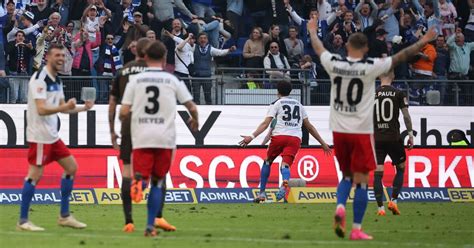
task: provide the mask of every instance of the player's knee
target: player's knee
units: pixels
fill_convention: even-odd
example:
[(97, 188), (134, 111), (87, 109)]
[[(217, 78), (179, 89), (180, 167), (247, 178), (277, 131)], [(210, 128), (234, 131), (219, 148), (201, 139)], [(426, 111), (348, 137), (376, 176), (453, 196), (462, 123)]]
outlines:
[(75, 176), (75, 175), (77, 171), (77, 165), (74, 163), (65, 170), (65, 174), (73, 176)]
[(375, 172), (383, 172), (384, 170), (384, 165), (377, 165), (376, 168)]

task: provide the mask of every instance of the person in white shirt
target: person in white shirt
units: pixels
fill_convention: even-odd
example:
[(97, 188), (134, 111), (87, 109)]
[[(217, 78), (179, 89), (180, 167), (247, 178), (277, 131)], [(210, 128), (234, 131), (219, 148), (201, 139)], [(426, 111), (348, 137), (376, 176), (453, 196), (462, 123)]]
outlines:
[(351, 240), (366, 240), (374, 238), (361, 230), (361, 224), (367, 205), (367, 185), (369, 177), (369, 172), (376, 168), (373, 140), (373, 127), (375, 79), (382, 74), (386, 73), (398, 65), (406, 61), (420, 50), (426, 44), (437, 37), (435, 29), (430, 29), (427, 34), (410, 47), (404, 49), (393, 56), (379, 59), (365, 58), (368, 48), (367, 38), (362, 32), (349, 35), (347, 46), (348, 56), (344, 58), (336, 54), (332, 54), (326, 50), (317, 35), (316, 28), (317, 22), (311, 19), (307, 26), (311, 36), (311, 43), (323, 66), (330, 76), (332, 83), (330, 100), (330, 127), (333, 132), (334, 148), (343, 176), (337, 190), (337, 204), (334, 227), (337, 235), (341, 238), (345, 236), (345, 207), (352, 185), (356, 185), (354, 200), (354, 219), (353, 228), (350, 235)]
[(165, 30), (164, 33), (171, 38), (176, 42), (175, 55), (175, 66), (174, 75), (175, 75), (184, 81), (189, 91), (192, 92), (191, 85), (189, 78), (189, 76), (193, 76), (193, 71), (194, 55), (195, 41), (194, 37), (192, 33), (188, 33), (186, 39), (183, 39), (178, 36), (175, 36), (171, 33)]
[(140, 202), (143, 196), (143, 184), (151, 180), (151, 186), (148, 198), (148, 210), (147, 225), (145, 231), (145, 236), (156, 236), (155, 224), (155, 218), (158, 212), (162, 210), (166, 192), (166, 176), (172, 163), (174, 151), (176, 147), (176, 128), (175, 124), (176, 114), (176, 105), (177, 101), (185, 105), (191, 116), (188, 122), (191, 130), (197, 131), (199, 125), (197, 108), (190, 93), (183, 82), (173, 75), (163, 70), (166, 63), (166, 49), (161, 41), (155, 41), (146, 49), (145, 61), (149, 67), (142, 72), (131, 76), (125, 90), (120, 111), (120, 120), (126, 119), (131, 112), (131, 133), (133, 148), (132, 162), (135, 174), (131, 192), (132, 199), (136, 202)]
[(57, 113), (75, 113), (88, 110), (92, 108), (95, 102), (87, 101), (83, 107), (77, 107), (75, 98), (70, 99), (65, 103), (62, 80), (57, 75), (62, 68), (65, 61), (65, 50), (64, 46), (56, 44), (52, 44), (49, 48), (47, 55), (47, 62), (46, 66), (39, 69), (31, 78), (29, 84), (27, 115), (27, 130), (26, 134), (29, 145), (28, 158), (29, 166), (28, 175), (26, 176), (22, 194), (22, 200), (20, 210), (20, 219), (17, 225), (17, 230), (34, 231), (44, 231), (44, 228), (34, 225), (28, 218), (28, 214), (31, 202), (35, 192), (35, 188), (43, 173), (45, 166), (52, 162), (56, 161), (65, 170), (61, 182), (61, 206), (60, 215), (58, 221), (58, 225), (76, 228), (85, 228), (87, 225), (78, 221), (70, 214), (69, 207), (69, 200), (73, 186), (73, 181), (77, 168), (76, 162), (66, 146), (60, 138), (58, 134), (58, 118)]
[(281, 53), (280, 52), (279, 44), (276, 42), (271, 42), (270, 45), (270, 49), (267, 56), (266, 55), (263, 62), (264, 64), (264, 68), (267, 69), (282, 69), (280, 70), (274, 70), (266, 71), (266, 73), (270, 75), (270, 79), (280, 79), (284, 78), (286, 79), (290, 79), (290, 72), (287, 70), (291, 68), (286, 57)]
[(289, 97), (292, 88), (291, 83), (284, 81), (280, 81), (277, 85), (278, 95), (278, 99), (270, 105), (266, 116), (264, 120), (250, 136), (242, 136), (243, 140), (238, 143), (242, 146), (245, 147), (256, 137), (266, 130), (275, 118), (276, 122), (271, 133), (271, 142), (267, 151), (267, 156), (262, 166), (260, 181), (260, 192), (255, 202), (260, 203), (266, 200), (265, 188), (270, 174), (270, 167), (275, 159), (279, 156), (283, 157), (280, 169), (282, 176), (283, 182), (277, 195), (277, 201), (284, 199), (287, 201), (289, 191), (290, 167), (300, 147), (302, 134), (303, 125), (313, 137), (321, 144), (324, 151), (327, 155), (331, 154), (331, 149), (320, 136), (317, 130), (311, 123), (305, 110), (303, 105), (298, 101)]

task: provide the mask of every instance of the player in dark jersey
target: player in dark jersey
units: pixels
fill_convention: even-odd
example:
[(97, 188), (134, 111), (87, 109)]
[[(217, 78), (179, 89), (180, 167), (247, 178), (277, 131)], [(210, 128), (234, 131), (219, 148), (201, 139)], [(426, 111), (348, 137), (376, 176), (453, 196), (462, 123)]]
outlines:
[[(131, 165), (131, 157), (132, 145), (130, 129), (130, 116), (122, 121), (121, 130), (121, 142), (120, 147), (117, 141), (119, 137), (115, 131), (115, 120), (117, 104), (121, 104), (121, 102), (126, 86), (129, 81), (129, 76), (140, 73), (147, 68), (144, 58), (146, 49), (151, 42), (148, 38), (140, 38), (137, 43), (137, 52), (136, 59), (128, 63), (119, 71), (113, 81), (109, 99), (109, 124), (111, 136), (111, 140), (114, 148), (120, 150), (120, 158), (123, 162), (122, 177), (122, 183), (121, 192), (123, 204), (123, 209), (125, 217), (125, 225), (123, 229), (124, 232), (134, 232), (134, 226), (132, 216), (132, 203), (131, 194), (133, 169)], [(162, 212), (159, 212), (155, 221), (156, 226), (166, 231), (174, 231), (177, 229), (168, 223), (162, 216)]]
[(391, 85), (394, 78), (394, 74), (392, 70), (388, 73), (380, 76), (381, 81), (381, 85), (376, 91), (374, 115), (374, 130), (377, 165), (374, 175), (374, 188), (375, 196), (378, 206), (377, 215), (382, 216), (386, 215), (383, 203), (383, 188), (382, 181), (384, 170), (384, 164), (386, 156), (389, 155), (393, 164), (396, 168), (396, 174), (393, 181), (393, 189), (391, 198), (388, 205), (388, 209), (395, 215), (400, 215), (397, 204), (397, 199), (403, 184), (406, 156), (404, 147), (404, 143), (400, 135), (399, 110), (402, 112), (405, 124), (408, 131), (409, 138), (407, 144), (409, 150), (413, 147), (413, 135), (411, 118), (408, 111), (408, 101), (404, 93)]

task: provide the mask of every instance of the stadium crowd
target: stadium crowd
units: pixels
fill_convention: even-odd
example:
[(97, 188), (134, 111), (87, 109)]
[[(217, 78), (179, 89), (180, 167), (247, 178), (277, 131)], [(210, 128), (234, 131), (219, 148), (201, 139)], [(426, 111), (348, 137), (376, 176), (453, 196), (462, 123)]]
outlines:
[[(210, 64), (280, 70), (267, 72), (269, 79), (296, 78), (287, 69), (310, 69), (309, 76), (318, 79), (329, 78), (311, 47), (306, 24), (309, 19), (318, 19), (318, 35), (330, 52), (346, 56), (345, 44), (350, 33), (363, 32), (369, 37), (369, 57), (382, 57), (389, 56), (414, 43), (431, 27), (436, 27), (439, 35), (437, 39), (423, 48), (414, 60), (395, 69), (396, 79), (432, 79), (440, 82), (427, 84), (410, 84), (410, 98), (415, 100), (415, 104), (423, 104), (424, 94), (427, 90), (435, 88), (441, 92), (441, 103), (450, 87), (444, 80), (448, 79), (459, 80), (474, 79), (473, 61), (474, 37), (474, 0), (120, 0), (0, 0), (0, 76), (29, 76), (45, 64), (46, 53), (51, 43), (62, 43), (67, 49), (66, 62), (61, 75), (84, 76), (114, 76), (123, 65), (135, 58), (137, 40), (142, 37), (162, 40), (168, 49), (166, 70), (184, 79), (191, 77), (210, 77), (213, 72)], [(8, 80), (0, 80), (0, 93), (10, 90), (10, 103), (26, 103), (28, 78), (13, 77)], [(211, 104), (210, 82), (184, 80), (199, 104), (200, 90), (203, 86), (206, 104)], [(107, 98), (108, 84), (102, 85), (92, 80), (98, 90), (105, 93), (99, 98)], [(474, 85), (460, 85), (462, 91), (473, 95)], [(257, 73), (249, 72), (246, 77), (258, 77)], [(216, 57), (227, 56), (223, 60)]]

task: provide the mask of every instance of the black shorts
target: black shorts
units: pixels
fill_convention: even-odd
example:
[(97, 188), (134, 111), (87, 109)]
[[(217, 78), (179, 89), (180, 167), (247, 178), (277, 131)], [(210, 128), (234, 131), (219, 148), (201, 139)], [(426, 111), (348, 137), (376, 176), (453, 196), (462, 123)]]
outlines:
[(122, 123), (121, 128), (121, 135), (120, 154), (120, 158), (123, 162), (125, 164), (130, 164), (131, 162), (132, 143), (131, 139), (130, 118), (126, 118)]
[(392, 161), (392, 165), (397, 165), (402, 163), (406, 161), (406, 155), (403, 140), (400, 139), (396, 141), (376, 141), (375, 144), (376, 155), (377, 161), (377, 165), (383, 165), (385, 161), (386, 156), (389, 155)]

